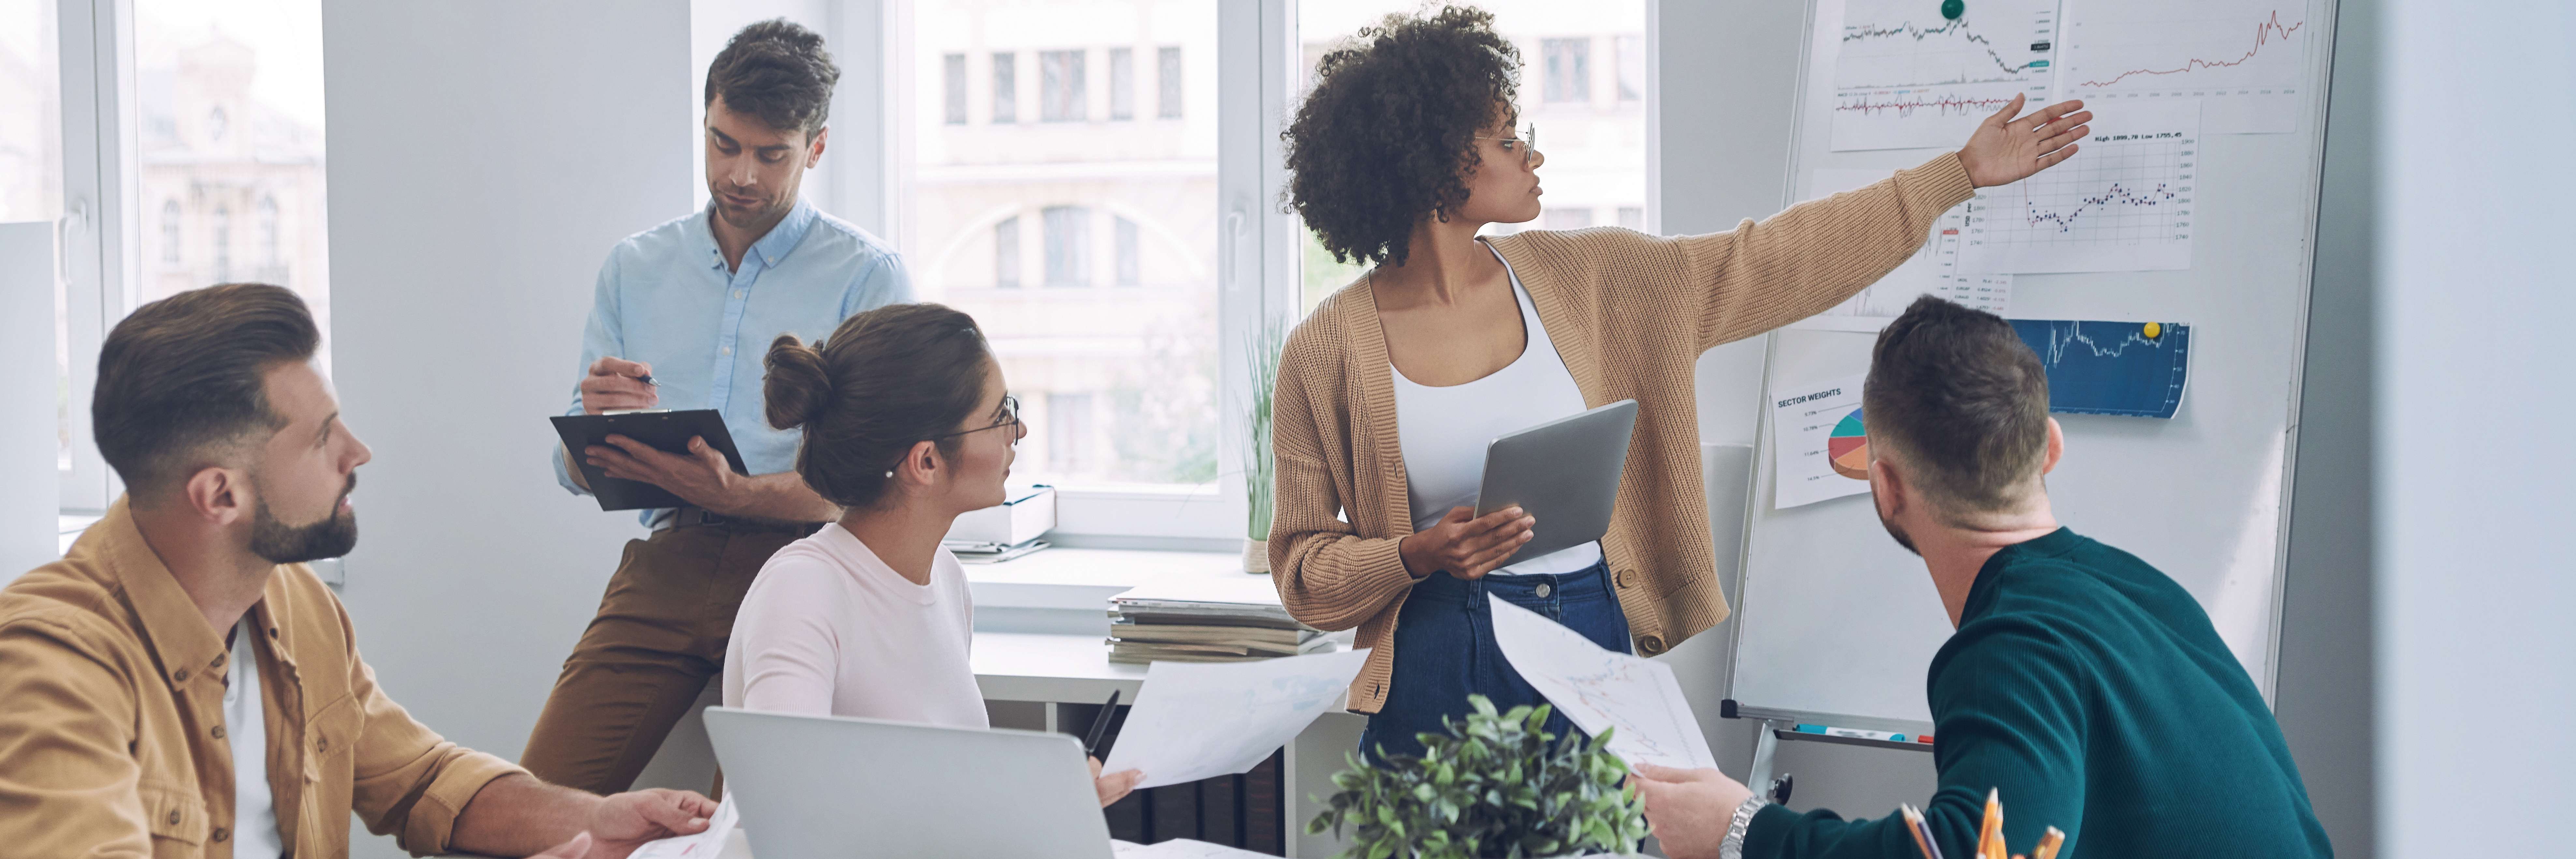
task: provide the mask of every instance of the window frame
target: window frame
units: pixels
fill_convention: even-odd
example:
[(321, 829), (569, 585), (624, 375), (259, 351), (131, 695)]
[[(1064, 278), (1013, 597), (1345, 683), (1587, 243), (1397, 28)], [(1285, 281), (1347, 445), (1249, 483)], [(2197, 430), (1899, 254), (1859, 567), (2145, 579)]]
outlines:
[(137, 149), (131, 0), (56, 0), (58, 84), (60, 92), (63, 181), (61, 247), (67, 339), (70, 452), (69, 467), (59, 473), (58, 507), (67, 514), (101, 513), (124, 489), (95, 446), (88, 405), (96, 380), (96, 357), (106, 332), (135, 305), (133, 275), (140, 267), (141, 228)]

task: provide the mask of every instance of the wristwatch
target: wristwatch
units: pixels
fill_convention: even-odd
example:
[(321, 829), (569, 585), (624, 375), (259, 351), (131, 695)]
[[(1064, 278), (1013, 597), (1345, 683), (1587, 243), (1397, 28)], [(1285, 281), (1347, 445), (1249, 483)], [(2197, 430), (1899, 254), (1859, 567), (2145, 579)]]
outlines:
[(1758, 793), (1746, 798), (1736, 807), (1727, 833), (1719, 848), (1718, 859), (1742, 859), (1744, 841), (1749, 825), (1759, 811), (1771, 803)]

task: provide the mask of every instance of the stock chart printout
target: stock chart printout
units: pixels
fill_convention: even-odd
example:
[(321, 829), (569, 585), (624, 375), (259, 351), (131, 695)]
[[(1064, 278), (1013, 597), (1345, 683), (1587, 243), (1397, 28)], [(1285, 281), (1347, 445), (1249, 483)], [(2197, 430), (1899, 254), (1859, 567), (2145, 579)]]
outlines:
[(2019, 183), (1980, 189), (1970, 203), (1958, 267), (1964, 272), (2016, 274), (2190, 269), (2191, 264), (2193, 192), (2197, 171), (2200, 101), (2181, 99), (2124, 105), (2097, 118), (2074, 156)]
[(1842, 0), (1840, 34), (1833, 67), (1835, 97), (1831, 149), (1858, 150), (1955, 147), (1963, 143), (1981, 120), (2005, 107), (2015, 95), (2027, 95), (2034, 109), (2050, 91), (2052, 47), (2058, 0), (1981, 0), (1945, 3), (1928, 0)]
[(2177, 413), (2188, 384), (2190, 326), (2184, 324), (2055, 320), (2010, 320), (2019, 335), (2039, 356), (2048, 376), (2051, 412), (2129, 416), (2170, 419)]
[(2308, 71), (2307, 45), (2314, 32), (2307, 24), (2307, 3), (2236, 0), (2065, 0), (2054, 97), (2084, 99), (2089, 107), (2107, 116), (2153, 100), (2198, 99), (2204, 104), (2202, 131), (2211, 134), (2280, 133), (2296, 132), (2301, 105), (2299, 88)]

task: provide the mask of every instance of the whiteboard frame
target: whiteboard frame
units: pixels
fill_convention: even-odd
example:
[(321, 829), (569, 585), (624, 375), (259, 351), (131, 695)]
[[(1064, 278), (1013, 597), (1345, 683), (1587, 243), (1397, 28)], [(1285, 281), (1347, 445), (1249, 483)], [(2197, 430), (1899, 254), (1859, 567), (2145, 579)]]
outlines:
[[(2282, 462), (2268, 611), (2271, 619), (2265, 639), (2265, 669), (2254, 679), (2267, 705), (2276, 707), (2282, 620), (2287, 581), (2307, 343), (2314, 298), (2315, 259), (2329, 114), (2332, 102), (2332, 74), (2340, 17), (2340, 0), (2305, 0), (2311, 7), (2311, 22), (2322, 18), (2322, 41), (2312, 41), (2308, 84), (2315, 92), (2302, 118), (2314, 132), (2313, 142), (2305, 149), (2308, 192), (2301, 201), (2306, 251), (2298, 260), (2296, 312), (2284, 410)], [(1728, 631), (1730, 657), (1724, 676), (1724, 716), (1728, 718), (1774, 720), (1909, 733), (1933, 733), (1931, 722), (1773, 707), (1740, 700), (1736, 691), (1743, 657), (1744, 614), (1756, 610), (1748, 595), (1758, 571), (1753, 561), (1760, 527), (1771, 506), (1760, 497), (1765, 472), (1775, 467), (1773, 420), (1766, 407), (1773, 394), (1773, 367), (1781, 347), (1781, 330), (1765, 333), (1763, 369), (1752, 462), (1743, 487), (1747, 500), (1738, 543), (1737, 576), (1727, 597), (1737, 620)], [(1810, 168), (1805, 162), (1808, 129), (1805, 114), (1811, 101), (1820, 4), (1844, 0), (1806, 0), (1798, 59), (1797, 84), (1789, 106), (1792, 113), (1781, 208), (1800, 203), (1800, 179)], [(2053, 41), (2063, 46), (2066, 8), (2088, 0), (2060, 0)]]

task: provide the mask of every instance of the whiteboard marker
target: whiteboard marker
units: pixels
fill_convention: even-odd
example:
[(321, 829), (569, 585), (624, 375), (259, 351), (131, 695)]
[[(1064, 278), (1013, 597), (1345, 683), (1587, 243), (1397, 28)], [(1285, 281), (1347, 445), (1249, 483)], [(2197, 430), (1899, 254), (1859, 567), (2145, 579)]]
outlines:
[(1808, 724), (1800, 724), (1795, 727), (1798, 732), (1840, 737), (1896, 742), (1905, 742), (1909, 739), (1908, 735), (1896, 733)]

